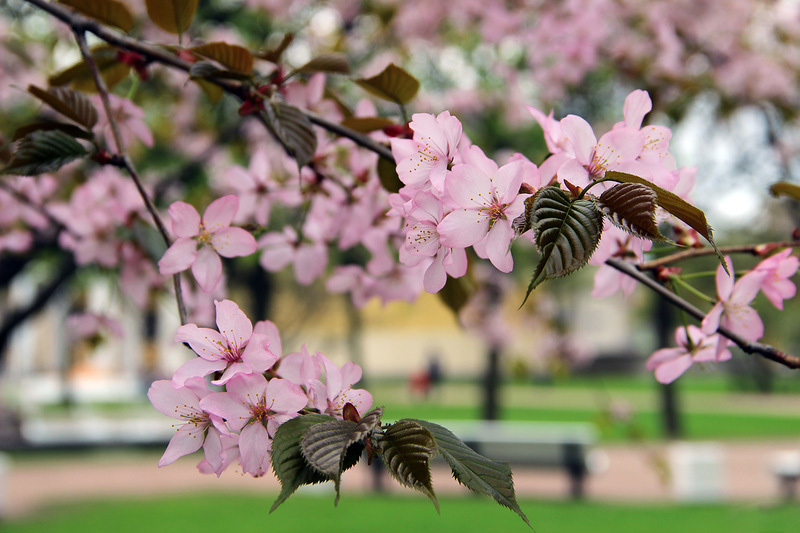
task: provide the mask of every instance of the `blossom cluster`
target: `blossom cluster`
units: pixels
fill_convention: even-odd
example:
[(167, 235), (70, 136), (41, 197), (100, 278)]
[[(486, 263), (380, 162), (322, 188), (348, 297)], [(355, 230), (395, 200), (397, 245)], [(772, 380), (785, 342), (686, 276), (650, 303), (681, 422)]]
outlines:
[(188, 344), (197, 355), (178, 369), (170, 380), (154, 381), (147, 396), (158, 411), (181, 422), (159, 462), (159, 467), (170, 464), (180, 457), (204, 448), (204, 458), (198, 465), (200, 472), (220, 474), (231, 464), (239, 464), (242, 472), (258, 477), (269, 471), (271, 443), (278, 426), (301, 413), (316, 412), (342, 418), (345, 405), (350, 403), (361, 416), (371, 408), (373, 398), (367, 390), (352, 388), (361, 378), (361, 368), (350, 361), (339, 367), (318, 351), (312, 355), (304, 345), (300, 352), (283, 354), (279, 332), (274, 323), (264, 320), (253, 325), (233, 300), (215, 301), (217, 330), (189, 324), (178, 327), (174, 341)]

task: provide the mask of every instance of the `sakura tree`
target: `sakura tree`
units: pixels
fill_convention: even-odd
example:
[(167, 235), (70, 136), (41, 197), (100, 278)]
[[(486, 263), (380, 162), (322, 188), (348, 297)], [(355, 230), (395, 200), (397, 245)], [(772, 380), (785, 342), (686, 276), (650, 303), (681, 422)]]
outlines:
[[(726, 33), (707, 40), (700, 25), (715, 13), (707, 3), (686, 2), (685, 8), (637, 2), (546, 3), (466, 2), (462, 11), (432, 2), (387, 2), (392, 15), (378, 24), (387, 41), (400, 40), (372, 77), (351, 74), (351, 60), (373, 61), (363, 29), (375, 16), (346, 1), (324, 7), (343, 21), (345, 46), (337, 50), (320, 35), (306, 33), (304, 49), (321, 51), (299, 62), (290, 57), (295, 33), (274, 32), (272, 42), (253, 52), (227, 28), (196, 25), (197, 0), (154, 0), (135, 6), (116, 0), (15, 1), (21, 19), (54, 28), (56, 45), (80, 54), (42, 84), (42, 72), (23, 68), (4, 57), (2, 69), (20, 74), (27, 92), (0, 89), (3, 106), (22, 98), (42, 102), (46, 118), (18, 128), (2, 153), (4, 178), (0, 184), (0, 252), (21, 257), (46, 235), (70, 254), (71, 268), (103, 267), (117, 275), (124, 291), (141, 306), (171, 290), (181, 323), (173, 338), (196, 353), (168, 380), (155, 380), (147, 394), (156, 410), (179, 421), (159, 466), (204, 449), (198, 470), (219, 476), (230, 467), (259, 478), (272, 469), (283, 486), (273, 511), (301, 485), (333, 480), (338, 492), (341, 475), (366, 453), (370, 462), (377, 454), (400, 483), (428, 495), (438, 507), (430, 476), (431, 457), (442, 454), (459, 482), (527, 518), (516, 501), (510, 467), (476, 454), (443, 426), (412, 418), (386, 424), (379, 399), (357, 387), (362, 369), (352, 361), (339, 366), (312, 348), (284, 354), (278, 327), (269, 320), (252, 321), (227, 292), (226, 263), (257, 254), (259, 266), (270, 273), (291, 267), (299, 285), (321, 279), (330, 293), (347, 293), (357, 307), (372, 299), (413, 301), (423, 291), (440, 295), (467, 327), (485, 333), (490, 343), (503, 343), (490, 285), (479, 280), (481, 264), (506, 275), (516, 269), (511, 249), (537, 258), (522, 304), (546, 281), (566, 276), (590, 264), (596, 266), (593, 296), (602, 297), (643, 284), (682, 310), (685, 322), (675, 332), (676, 347), (657, 350), (646, 364), (662, 384), (674, 381), (695, 362), (721, 363), (731, 358), (730, 346), (797, 370), (800, 359), (759, 341), (767, 328), (751, 304), (760, 292), (778, 309), (795, 294), (795, 240), (718, 248), (706, 215), (690, 201), (697, 171), (679, 165), (670, 151), (671, 129), (645, 121), (655, 106), (678, 115), (682, 99), (713, 85), (748, 102), (768, 97), (772, 106), (795, 113), (796, 88), (778, 82), (754, 85), (750, 74), (798, 67), (780, 54), (797, 49), (797, 27), (781, 19), (767, 19), (792, 37), (760, 47)], [(608, 56), (619, 62), (627, 79), (648, 88), (629, 91), (612, 127), (603, 132), (575, 113), (562, 116), (522, 101), (515, 82), (528, 71), (497, 62), (488, 69), (510, 81), (505, 106), (541, 126), (548, 153), (536, 163), (520, 153), (494, 155), (470, 140), (458, 115), (442, 108), (430, 93), (416, 100), (421, 82), (399, 63), (404, 49), (441, 36), (438, 26), (475, 31), (492, 47), (531, 47), (526, 61), (543, 93), (540, 103), (556, 102)], [(148, 150), (167, 149), (215, 175), (200, 187), (175, 187), (162, 175), (140, 172), (137, 158)], [(716, 295), (705, 295), (675, 263), (708, 255), (717, 256)], [(252, 2), (286, 23), (315, 14), (316, 2)], [(154, 107), (172, 136), (153, 135), (136, 100), (148, 90), (170, 92), (172, 98), (140, 99)], [(715, 56), (725, 45), (729, 55), (699, 74), (687, 66), (687, 54)], [(732, 254), (755, 254), (762, 262), (736, 279)], [(800, 188), (785, 181), (773, 186), (774, 193), (800, 199)], [(364, 260), (338, 264), (338, 257), (356, 250)], [(235, 163), (229, 152), (241, 150), (249, 168)], [(736, 19), (739, 29), (752, 27), (743, 10)], [(597, 33), (597, 16), (615, 23)], [(215, 113), (222, 116), (218, 124), (203, 124)], [(704, 309), (681, 296), (681, 292), (699, 300)]]

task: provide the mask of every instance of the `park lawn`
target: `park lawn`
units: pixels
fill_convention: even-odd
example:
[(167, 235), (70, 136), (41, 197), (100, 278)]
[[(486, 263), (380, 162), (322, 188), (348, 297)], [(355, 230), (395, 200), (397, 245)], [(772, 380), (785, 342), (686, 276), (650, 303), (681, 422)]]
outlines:
[[(95, 501), (55, 505), (39, 511), (35, 517), (4, 522), (2, 529), (5, 533), (89, 533), (107, 531), (118, 533), (160, 531), (196, 533), (225, 531), (338, 532), (379, 531), (383, 533), (418, 531), (456, 532), (487, 531), (530, 531), (517, 515), (483, 497), (446, 497), (440, 499), (441, 517), (437, 514), (432, 504), (422, 496), (344, 496), (335, 510), (331, 494), (320, 496), (295, 495), (273, 514), (268, 513), (272, 497), (226, 493), (203, 493), (199, 494), (139, 499)], [(646, 531), (650, 533), (706, 533), (710, 532), (743, 533), (793, 531), (800, 522), (800, 506), (761, 507), (750, 505), (633, 505), (530, 501), (519, 502), (537, 533), (591, 533)]]
[[(800, 437), (800, 417), (770, 415), (729, 413), (700, 413), (686, 412), (682, 414), (685, 427), (685, 438), (697, 440), (706, 439), (752, 439)], [(507, 407), (502, 409), (501, 418), (505, 420), (552, 422), (583, 422), (597, 424), (601, 441), (612, 442), (631, 440), (631, 437), (655, 440), (662, 437), (660, 414), (652, 411), (639, 411), (633, 415), (632, 424), (610, 424), (600, 406), (595, 408), (577, 409), (562, 409)], [(460, 420), (480, 418), (480, 408), (472, 406), (446, 406), (429, 403), (413, 405), (386, 405), (383, 421), (391, 421), (407, 417), (434, 421), (441, 420)]]

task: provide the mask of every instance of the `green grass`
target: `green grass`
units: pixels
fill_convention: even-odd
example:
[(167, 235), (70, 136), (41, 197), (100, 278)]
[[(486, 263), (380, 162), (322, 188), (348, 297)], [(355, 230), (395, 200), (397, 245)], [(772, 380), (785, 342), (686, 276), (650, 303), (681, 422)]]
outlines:
[[(1, 530), (7, 533), (87, 533), (112, 531), (116, 533), (168, 531), (172, 533), (190, 532), (251, 531), (351, 533), (363, 531), (398, 532), (530, 531), (517, 516), (486, 498), (448, 497), (440, 499), (442, 513), (439, 517), (430, 503), (423, 497), (404, 497), (344, 496), (336, 510), (333, 506), (331, 494), (322, 498), (296, 494), (272, 515), (268, 514), (272, 496), (210, 493), (184, 496), (120, 501), (110, 500), (52, 506), (37, 513), (37, 517), (4, 523)], [(727, 533), (758, 533), (794, 531), (800, 521), (800, 506), (765, 507), (722, 505), (683, 506), (627, 505), (588, 503), (522, 501), (521, 505), (537, 533), (572, 533), (591, 532), (706, 533), (720, 531)]]

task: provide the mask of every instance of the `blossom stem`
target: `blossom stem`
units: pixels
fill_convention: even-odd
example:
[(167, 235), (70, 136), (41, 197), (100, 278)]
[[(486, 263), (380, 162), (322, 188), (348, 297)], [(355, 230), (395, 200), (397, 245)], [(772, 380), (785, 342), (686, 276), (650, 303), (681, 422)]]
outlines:
[(670, 278), (673, 283), (682, 287), (689, 291), (693, 295), (713, 305), (717, 303), (716, 300), (703, 293), (686, 282), (682, 277), (675, 276)]
[[(638, 269), (644, 271), (654, 270), (660, 267), (691, 258), (718, 254), (712, 247), (705, 247), (703, 248), (692, 248), (675, 253), (637, 265)], [(781, 248), (792, 248), (800, 246), (800, 241), (780, 241), (768, 243), (725, 247), (720, 247), (719, 251), (722, 255), (737, 254), (737, 253), (754, 255), (756, 256), (763, 255), (766, 250), (773, 250)]]
[[(125, 144), (111, 107), (108, 90), (89, 48), (85, 38), (85, 30), (73, 27), (73, 32), (84, 60), (91, 73), (102, 102), (104, 110), (113, 134), (117, 154), (116, 158), (132, 179), (143, 201), (167, 247), (173, 244), (171, 240), (165, 226), (148, 195), (138, 174), (132, 162), (126, 152)], [(188, 320), (179, 274), (173, 274), (173, 282), (181, 324), (186, 324)]]

